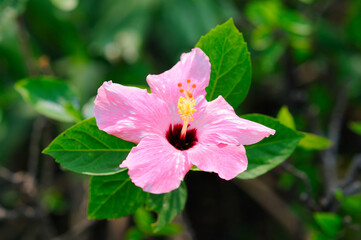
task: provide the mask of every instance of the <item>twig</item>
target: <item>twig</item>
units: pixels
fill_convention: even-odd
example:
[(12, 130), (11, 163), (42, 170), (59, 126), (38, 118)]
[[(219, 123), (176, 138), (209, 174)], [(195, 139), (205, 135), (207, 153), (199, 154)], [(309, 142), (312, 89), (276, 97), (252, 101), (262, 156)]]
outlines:
[(23, 17), (19, 16), (17, 18), (18, 35), (20, 44), (20, 48), (22, 56), (25, 62), (26, 68), (29, 76), (36, 76), (39, 74), (39, 70), (30, 48), (28, 39), (28, 35), (24, 25)]
[(3, 220), (7, 221), (10, 220), (14, 220), (20, 218), (36, 219), (40, 218), (40, 217), (34, 209), (35, 208), (30, 207), (26, 207), (18, 210), (8, 210), (1, 207), (0, 208), (0, 221)]
[(256, 179), (244, 181), (239, 179), (234, 179), (233, 182), (255, 200), (283, 226), (291, 235), (293, 239), (303, 239), (301, 228), (300, 230), (300, 223), (295, 214), (292, 213), (288, 207), (288, 205), (281, 199), (265, 184), (260, 180)]
[(361, 170), (361, 154), (359, 154), (354, 157), (350, 167), (349, 168), (348, 172), (346, 175), (346, 176), (342, 182), (339, 186), (339, 187), (344, 189), (345, 188), (349, 185), (352, 184), (355, 179), (357, 175)]
[(180, 224), (182, 227), (182, 233), (174, 235), (175, 236), (168, 237), (168, 240), (196, 240), (196, 237), (193, 228), (192, 228), (188, 217), (186, 212), (184, 211), (174, 219), (174, 223)]
[(320, 9), (318, 11), (318, 15), (317, 13), (318, 19), (322, 19), (324, 13), (334, 4), (339, 0), (329, 0), (329, 1), (325, 3), (326, 2), (322, 2), (322, 4), (320, 4)]
[(23, 178), (21, 174), (18, 173), (16, 174), (13, 173), (4, 167), (0, 166), (0, 177), (9, 182), (15, 185), (21, 184), (23, 182)]
[(334, 107), (329, 127), (328, 138), (334, 143), (331, 147), (323, 152), (322, 157), (323, 165), (324, 169), (324, 173), (326, 188), (326, 195), (332, 194), (337, 185), (338, 178), (337, 177), (337, 159), (338, 149), (340, 134), (341, 126), (344, 114), (346, 108), (347, 102), (346, 87), (340, 90), (335, 107)]
[(25, 194), (26, 196), (30, 198), (34, 198), (36, 194), (36, 186), (35, 186), (33, 177), (27, 174), (28, 173), (20, 172), (14, 173), (10, 171), (4, 167), (0, 166), (0, 178), (1, 178), (7, 181), (20, 188), (21, 193)]
[(303, 197), (302, 200), (305, 200), (307, 203), (310, 209), (313, 210), (316, 208), (316, 204), (314, 199), (311, 197), (313, 196), (312, 191), (312, 186), (310, 181), (307, 175), (303, 172), (297, 169), (290, 164), (289, 164), (285, 162), (280, 166), (282, 167), (287, 171), (293, 175), (297, 178), (301, 180), (304, 184), (306, 189), (307, 194), (306, 192), (304, 199)]
[[(45, 234), (47, 238), (54, 236), (55, 230), (54, 226), (51, 225), (51, 221), (49, 217), (46, 213), (38, 199), (36, 194), (37, 192), (36, 186), (33, 182), (34, 178), (28, 174), (21, 172), (13, 173), (7, 169), (0, 166), (0, 177), (9, 182), (17, 186), (22, 194), (28, 198), (28, 203), (34, 206), (32, 207), (26, 207), (21, 209), (13, 210), (6, 210), (2, 208), (0, 210), (0, 220), (1, 218), (1, 213), (4, 219), (14, 219), (23, 217), (32, 219), (33, 218), (37, 218), (41, 221)], [(33, 188), (29, 188), (30, 185)]]
[(40, 116), (35, 119), (33, 126), (29, 147), (28, 169), (28, 171), (29, 175), (33, 177), (35, 179), (36, 177), (39, 159), (39, 151), (40, 153), (39, 145), (42, 133), (42, 131), (44, 128), (46, 123), (46, 119), (44, 117)]
[(343, 194), (346, 196), (353, 195), (357, 194), (361, 192), (361, 183), (360, 181), (357, 181), (353, 182), (344, 189)]
[(59, 236), (52, 238), (52, 240), (68, 240), (75, 239), (84, 232), (96, 223), (96, 221), (92, 221), (87, 219), (84, 219), (81, 221), (72, 228), (67, 232)]

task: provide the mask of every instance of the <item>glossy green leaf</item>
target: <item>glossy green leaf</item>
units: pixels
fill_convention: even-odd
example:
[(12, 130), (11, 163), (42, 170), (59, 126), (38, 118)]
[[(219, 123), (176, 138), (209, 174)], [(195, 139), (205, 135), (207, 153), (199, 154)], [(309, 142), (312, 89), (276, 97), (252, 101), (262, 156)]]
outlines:
[(72, 122), (81, 120), (81, 115), (78, 100), (76, 95), (71, 89), (67, 83), (53, 78), (45, 77), (40, 77), (36, 78), (28, 78), (18, 81), (15, 85), (15, 89), (22, 95), (24, 99), (32, 105), (39, 113), (44, 115), (52, 119), (60, 121), (68, 122)]
[(360, 135), (361, 135), (361, 122), (351, 122), (349, 126), (352, 131)]
[(54, 5), (55, 6), (60, 9), (64, 11), (70, 11), (74, 10), (77, 6), (78, 4), (78, 0), (51, 0), (51, 1)]
[[(22, 0), (18, 1), (10, 0), (2, 0), (0, 3), (0, 11), (2, 14), (0, 17), (0, 22), (1, 24), (2, 17), (4, 18), (10, 17), (8, 12), (6, 15), (3, 13), (7, 11), (7, 10), (10, 11), (10, 10), (14, 12), (14, 16), (16, 14), (21, 14), (24, 10), (26, 6), (26, 4), (28, 0)], [(4, 17), (3, 17), (4, 15), (6, 16)]]
[[(323, 150), (331, 146), (332, 142), (326, 138), (310, 133), (302, 132), (298, 132), (303, 135), (303, 138), (299, 141), (298, 146), (305, 149), (310, 150)], [(289, 110), (287, 106), (283, 106), (280, 110), (277, 115), (277, 119), (284, 125), (292, 129), (296, 129), (294, 119)]]
[(294, 151), (298, 143), (302, 137), (298, 132), (287, 127), (282, 124), (277, 120), (273, 118), (266, 116), (258, 114), (251, 114), (240, 116), (243, 118), (259, 123), (276, 130), (276, 133), (263, 140), (258, 143), (252, 145), (246, 146), (246, 152), (248, 159), (248, 167), (246, 171), (237, 176), (238, 178), (243, 179), (252, 179), (257, 177), (269, 171), (287, 159)]
[(284, 9), (279, 17), (279, 23), (281, 27), (282, 28), (290, 33), (295, 34), (301, 36), (309, 36), (312, 32), (312, 27), (311, 22), (304, 18), (299, 12), (286, 9)]
[(209, 85), (206, 89), (207, 93), (206, 100), (212, 100), (221, 95), (235, 108), (243, 101), (247, 94), (251, 83), (251, 68), (250, 53), (248, 52), (247, 45), (244, 40), (242, 35), (235, 26), (233, 20), (231, 19), (212, 30), (200, 39), (196, 46), (204, 51), (210, 59), (211, 67), (211, 76)]
[(96, 96), (92, 97), (83, 105), (82, 109), (82, 113), (85, 118), (89, 118), (94, 117), (94, 104), (95, 106), (94, 102), (96, 97), (94, 97)]
[(162, 236), (171, 236), (180, 233), (182, 229), (181, 225), (174, 223), (169, 223), (163, 227), (156, 232), (155, 235)]
[(137, 228), (136, 227), (132, 227), (128, 229), (125, 236), (125, 240), (144, 240), (145, 238), (144, 234)]
[(277, 115), (277, 119), (284, 125), (292, 129), (296, 129), (294, 119), (287, 106), (282, 106), (282, 107), (279, 111)]
[(266, 50), (274, 44), (274, 39), (272, 33), (273, 33), (273, 29), (270, 27), (266, 25), (259, 25), (252, 33), (251, 39), (251, 43), (252, 49), (254, 49), (260, 51)]
[(147, 209), (154, 211), (158, 214), (157, 222), (153, 224), (154, 230), (157, 231), (173, 220), (184, 208), (187, 198), (187, 191), (186, 187), (183, 182), (179, 188), (168, 193), (162, 194), (149, 194), (146, 204)]
[(270, 1), (266, 0), (268, 1), (251, 1), (246, 5), (245, 14), (247, 18), (250, 22), (256, 26), (264, 25), (275, 26), (279, 21), (279, 17), (282, 12), (283, 8), (280, 2), (276, 1)]
[(322, 232), (318, 230), (311, 230), (310, 239), (311, 240), (334, 240), (334, 239), (326, 235)]
[(341, 206), (343, 210), (352, 215), (360, 215), (361, 213), (361, 195), (356, 195), (352, 196), (347, 196), (342, 198), (341, 202)]
[(158, 230), (154, 229), (153, 224), (155, 220), (151, 212), (148, 211), (141, 207), (142, 208), (138, 208), (133, 217), (135, 223), (140, 232), (145, 233), (142, 235), (149, 235), (166, 236), (170, 236), (176, 234), (180, 232), (181, 228), (178, 224), (175, 224), (169, 223), (160, 229)]
[(58, 136), (43, 152), (54, 157), (57, 162), (64, 168), (75, 172), (92, 175), (103, 175), (112, 174), (120, 171), (119, 165), (126, 157), (128, 153), (135, 144), (124, 141), (114, 136), (108, 134), (98, 129), (94, 118), (90, 118), (79, 123), (70, 128)]
[(324, 137), (319, 136), (309, 133), (301, 132), (304, 136), (300, 141), (298, 145), (300, 147), (310, 150), (323, 150), (330, 147), (332, 144), (332, 142), (328, 139)]
[(340, 232), (342, 227), (342, 218), (339, 216), (333, 213), (325, 212), (318, 212), (314, 214), (314, 218), (317, 223), (320, 227), (323, 232), (328, 236), (332, 237), (336, 237)]
[(153, 232), (152, 224), (155, 220), (154, 217), (151, 212), (148, 211), (142, 207), (139, 207), (135, 212), (133, 216), (134, 221), (137, 227), (140, 231), (141, 232), (147, 234), (152, 234)]
[(90, 181), (89, 203), (88, 208), (88, 217), (92, 219), (111, 219), (126, 216), (136, 211), (146, 200), (147, 194), (140, 188), (134, 185), (125, 171), (117, 174), (106, 176), (93, 176)]

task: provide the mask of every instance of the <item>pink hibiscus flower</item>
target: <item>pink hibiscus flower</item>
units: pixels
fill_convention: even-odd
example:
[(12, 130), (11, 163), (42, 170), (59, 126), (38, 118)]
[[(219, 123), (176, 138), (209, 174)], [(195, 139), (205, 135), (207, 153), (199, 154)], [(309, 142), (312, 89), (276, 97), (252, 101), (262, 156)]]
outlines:
[(123, 86), (110, 81), (105, 83), (99, 88), (95, 103), (94, 113), (99, 129), (125, 140), (139, 144), (132, 149), (126, 159), (120, 164), (121, 168), (128, 168), (128, 173), (134, 184), (140, 187), (145, 191), (156, 194), (168, 192), (178, 188), (185, 175), (193, 165), (204, 171), (216, 172), (223, 179), (230, 180), (247, 169), (247, 160), (244, 145), (253, 144), (274, 133), (274, 130), (257, 123), (240, 118), (235, 113), (233, 109), (222, 96), (208, 103), (205, 98), (206, 93), (205, 89), (209, 84), (211, 66), (208, 58), (202, 50), (195, 48), (191, 52), (183, 54), (180, 61), (171, 69), (159, 75), (148, 75), (147, 80), (151, 90), (151, 94), (144, 89)]

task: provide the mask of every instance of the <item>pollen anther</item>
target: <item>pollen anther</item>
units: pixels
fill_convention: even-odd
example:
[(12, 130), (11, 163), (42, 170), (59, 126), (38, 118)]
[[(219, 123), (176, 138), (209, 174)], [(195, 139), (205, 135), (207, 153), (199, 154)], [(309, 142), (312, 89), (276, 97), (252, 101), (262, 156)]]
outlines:
[(192, 120), (192, 116), (195, 111), (196, 111), (195, 106), (196, 102), (193, 98), (188, 98), (180, 97), (178, 101), (178, 111), (183, 121), (185, 121)]

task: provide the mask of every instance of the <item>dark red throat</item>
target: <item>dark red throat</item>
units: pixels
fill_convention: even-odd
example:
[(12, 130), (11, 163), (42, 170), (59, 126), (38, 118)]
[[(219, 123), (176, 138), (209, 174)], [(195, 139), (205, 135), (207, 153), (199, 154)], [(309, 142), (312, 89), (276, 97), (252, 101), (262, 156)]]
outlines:
[(198, 130), (194, 129), (187, 130), (185, 138), (181, 138), (181, 136), (182, 124), (175, 124), (174, 126), (170, 125), (169, 129), (166, 133), (166, 137), (169, 143), (179, 150), (185, 150), (189, 149), (194, 146), (197, 142), (198, 140), (196, 135), (197, 131)]

